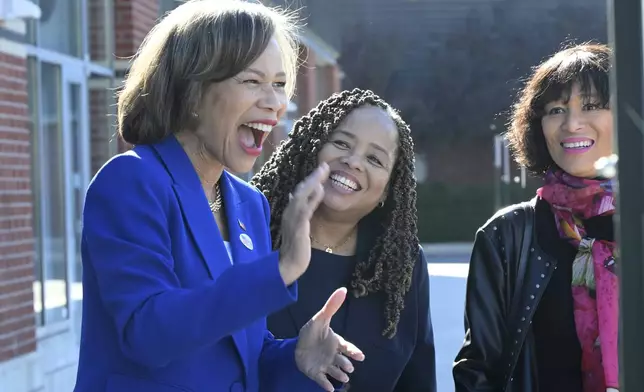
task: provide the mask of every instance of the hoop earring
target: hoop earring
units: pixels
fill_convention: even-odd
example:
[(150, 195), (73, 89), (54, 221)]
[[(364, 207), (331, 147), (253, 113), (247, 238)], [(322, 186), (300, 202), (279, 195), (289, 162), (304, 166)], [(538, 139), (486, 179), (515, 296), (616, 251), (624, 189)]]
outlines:
[(384, 207), (385, 202), (384, 201), (380, 201), (378, 204), (379, 209), (380, 208)]

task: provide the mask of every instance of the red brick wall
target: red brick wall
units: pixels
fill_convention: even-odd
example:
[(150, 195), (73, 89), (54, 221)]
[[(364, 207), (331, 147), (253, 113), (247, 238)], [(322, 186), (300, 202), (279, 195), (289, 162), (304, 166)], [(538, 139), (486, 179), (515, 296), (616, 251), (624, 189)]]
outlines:
[(105, 39), (108, 32), (105, 25), (106, 15), (106, 4), (105, 0), (88, 0), (88, 23), (90, 44), (89, 42), (90, 58), (94, 61), (106, 61), (113, 51), (106, 47), (107, 40)]
[(0, 53), (0, 362), (35, 350), (35, 321), (33, 313), (34, 247), (34, 237), (32, 227), (33, 204), (31, 186), (31, 139), (29, 130), (26, 59)]
[(115, 33), (115, 52), (117, 57), (125, 57), (132, 56), (138, 49), (144, 38), (154, 25), (159, 16), (159, 0), (114, 0), (114, 7)]

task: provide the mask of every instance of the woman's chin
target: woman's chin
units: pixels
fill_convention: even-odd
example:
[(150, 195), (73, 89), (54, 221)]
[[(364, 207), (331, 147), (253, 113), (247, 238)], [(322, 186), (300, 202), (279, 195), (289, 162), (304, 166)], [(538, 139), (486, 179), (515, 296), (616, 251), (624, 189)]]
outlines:
[(597, 175), (597, 171), (594, 164), (601, 158), (596, 155), (566, 156), (562, 160), (560, 156), (559, 159), (555, 161), (558, 167), (565, 172), (570, 175), (581, 178), (595, 178)]
[(234, 161), (225, 163), (225, 168), (229, 171), (235, 173), (241, 174), (250, 172), (253, 168), (257, 159), (251, 159), (249, 157), (244, 159), (236, 158)]
[(322, 207), (328, 211), (328, 212), (337, 213), (346, 211), (351, 206), (347, 202), (337, 195), (333, 194), (326, 193), (320, 205)]
[(581, 178), (586, 178), (591, 179), (597, 177), (597, 172), (593, 165), (593, 167), (576, 166), (572, 165), (562, 169), (563, 171), (570, 175)]

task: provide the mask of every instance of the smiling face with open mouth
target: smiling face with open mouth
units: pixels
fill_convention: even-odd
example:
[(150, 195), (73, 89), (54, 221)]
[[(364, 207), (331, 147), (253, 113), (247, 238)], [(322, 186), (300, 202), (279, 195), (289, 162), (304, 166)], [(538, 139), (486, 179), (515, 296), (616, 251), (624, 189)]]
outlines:
[(322, 205), (332, 211), (355, 214), (360, 218), (373, 210), (384, 197), (396, 159), (398, 147), (398, 130), (390, 115), (385, 110), (372, 106), (364, 106), (353, 110), (334, 130), (318, 155), (318, 162), (326, 162), (330, 168), (329, 180), (325, 184), (325, 194)]
[(545, 104), (545, 114), (541, 120), (543, 132), (550, 155), (557, 166), (569, 174), (580, 177), (591, 178), (596, 177), (596, 171), (594, 165), (596, 161), (613, 153), (613, 117), (610, 109), (601, 105), (593, 86), (589, 94), (583, 94), (578, 83), (574, 84), (571, 89), (569, 97)]
[(239, 74), (221, 82), (212, 84), (206, 91), (197, 114), (199, 123), (196, 133), (208, 152), (224, 166), (237, 173), (244, 173), (251, 170), (257, 158), (262, 152), (262, 146), (272, 130), (286, 110), (288, 98), (285, 87), (286, 77), (282, 61), (282, 54), (277, 40), (273, 39), (259, 58)]

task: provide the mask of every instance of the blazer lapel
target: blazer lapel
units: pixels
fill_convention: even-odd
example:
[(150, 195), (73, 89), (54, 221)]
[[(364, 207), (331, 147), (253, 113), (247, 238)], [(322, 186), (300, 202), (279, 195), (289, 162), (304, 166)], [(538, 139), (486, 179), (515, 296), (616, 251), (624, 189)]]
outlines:
[[(176, 193), (184, 215), (186, 224), (202, 256), (211, 279), (215, 279), (226, 269), (230, 267), (231, 263), (228, 253), (218, 228), (211, 212), (198, 175), (186, 153), (173, 135), (162, 142), (154, 146), (174, 181), (173, 187)], [(240, 199), (231, 192), (232, 187), (225, 171), (222, 177), (224, 204), (230, 227), (230, 221), (237, 218), (230, 215), (231, 211), (236, 211)], [(245, 330), (241, 330), (231, 334), (243, 363), (247, 366), (247, 339)], [(236, 252), (231, 230), (231, 243), (234, 257)]]
[[(221, 177), (222, 193), (224, 200), (224, 207), (227, 219), (227, 224), (231, 249), (234, 263), (244, 263), (252, 261), (257, 257), (256, 250), (259, 239), (253, 237), (254, 232), (252, 224), (257, 224), (257, 217), (250, 219), (247, 215), (247, 211), (244, 207), (246, 201), (241, 198), (235, 187), (231, 174), (224, 172)], [(264, 218), (262, 215), (259, 222), (264, 223)]]
[(229, 267), (230, 263), (224, 243), (215, 221), (212, 215), (198, 175), (186, 153), (173, 135), (162, 142), (154, 146), (174, 181), (173, 187), (176, 193), (184, 215), (185, 221), (200, 252), (210, 275), (212, 279), (216, 278), (225, 268)]

